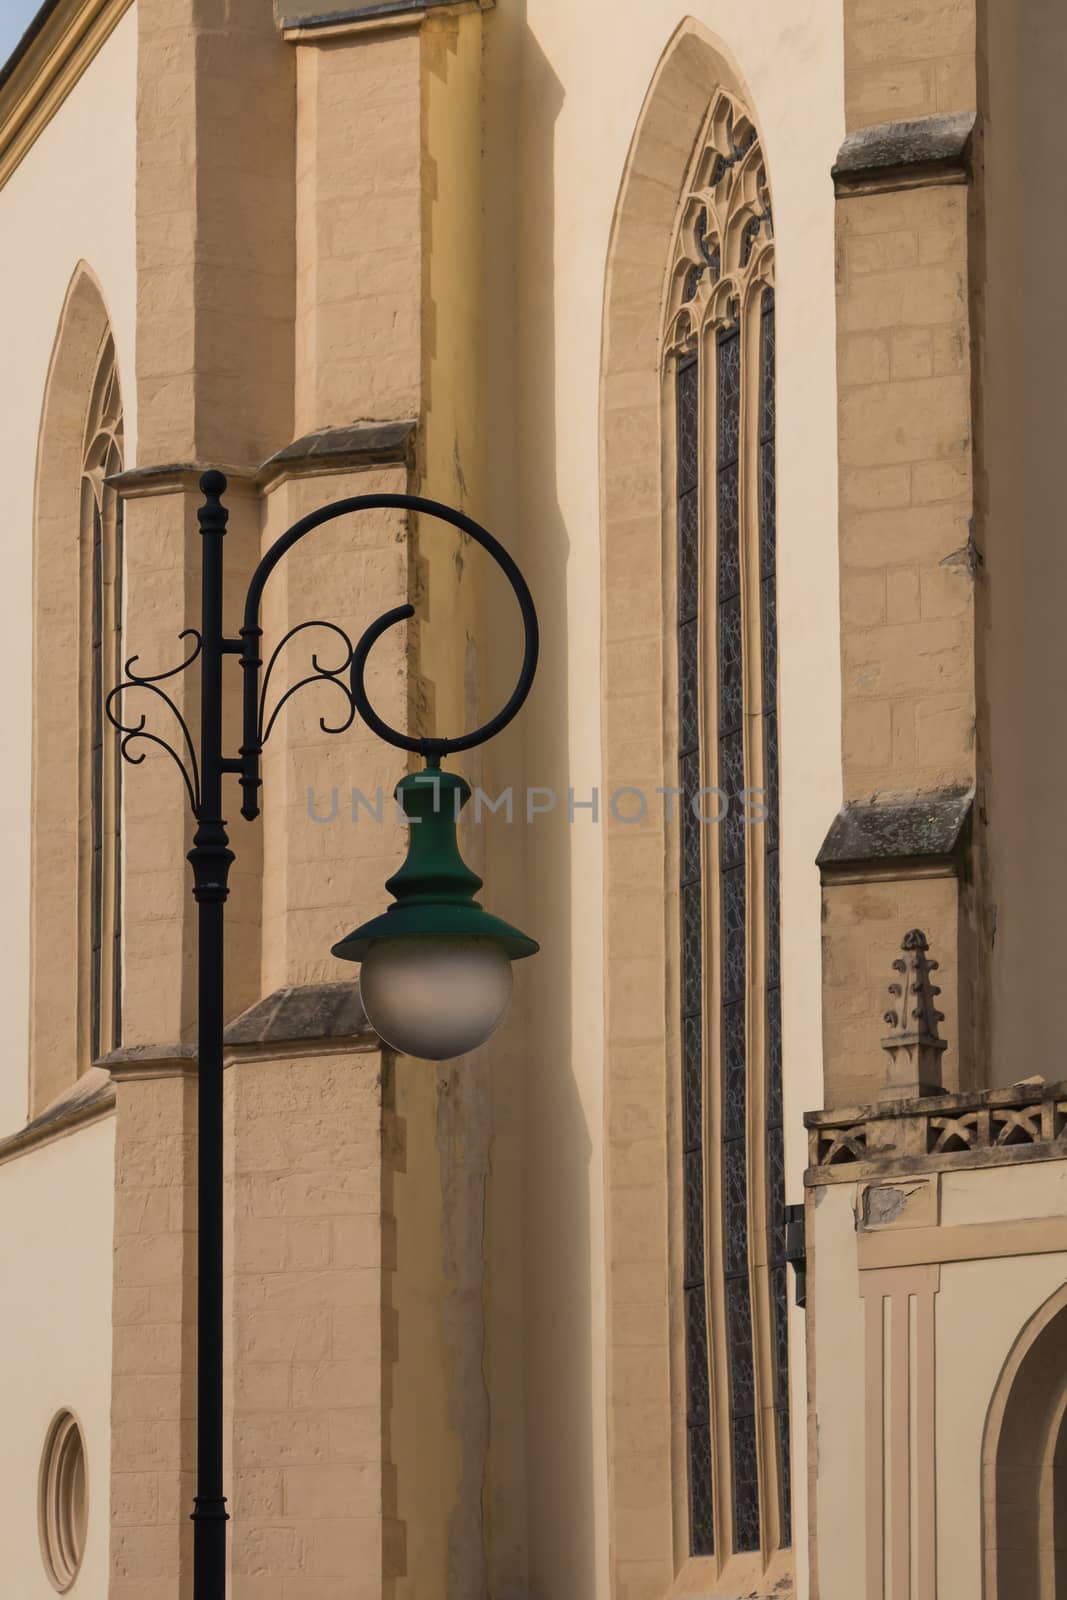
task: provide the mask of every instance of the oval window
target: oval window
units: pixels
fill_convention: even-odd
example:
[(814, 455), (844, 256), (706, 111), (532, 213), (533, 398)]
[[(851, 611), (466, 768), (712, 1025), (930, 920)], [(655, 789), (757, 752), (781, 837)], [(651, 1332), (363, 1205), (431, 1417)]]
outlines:
[(86, 1454), (80, 1425), (72, 1412), (64, 1410), (57, 1415), (49, 1430), (42, 1458), (39, 1483), (39, 1525), (43, 1560), (50, 1580), (59, 1593), (68, 1590), (76, 1578), (84, 1552), (88, 1507)]

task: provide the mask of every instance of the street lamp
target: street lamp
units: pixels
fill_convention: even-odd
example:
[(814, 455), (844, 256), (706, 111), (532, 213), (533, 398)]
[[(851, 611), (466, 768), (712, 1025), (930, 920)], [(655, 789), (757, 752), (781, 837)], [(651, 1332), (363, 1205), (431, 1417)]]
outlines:
[[(368, 1019), (384, 1041), (399, 1052), (443, 1060), (477, 1047), (489, 1037), (506, 1013), (511, 990), (511, 962), (536, 953), (538, 944), (482, 908), (474, 898), (482, 882), (461, 860), (455, 823), (471, 792), (460, 776), (441, 770), (445, 756), (484, 744), (515, 717), (531, 689), (538, 656), (538, 621), (529, 589), (513, 559), (485, 529), (456, 510), (418, 496), (381, 494), (352, 497), (328, 504), (292, 525), (263, 556), (250, 580), (239, 638), (223, 633), (223, 542), (229, 513), (221, 501), (228, 483), (220, 471), (201, 476), (202, 594), (201, 627), (180, 636), (195, 641), (184, 663), (151, 676), (135, 671), (136, 655), (126, 663), (124, 678), (107, 697), (107, 712), (127, 761), (140, 765), (146, 754), (131, 749), (139, 740), (162, 748), (180, 768), (196, 825), (190, 860), (198, 912), (198, 1282), (197, 1489), (194, 1512), (194, 1600), (225, 1600), (227, 1511), (223, 1487), (223, 1127), (224, 911), (233, 856), (222, 812), (222, 778), (237, 775), (243, 792), (242, 815), (250, 821), (258, 817), (262, 752), (280, 708), (298, 689), (324, 680), (337, 684), (348, 697), (348, 714), (336, 727), (319, 718), (324, 733), (344, 733), (358, 717), (385, 741), (426, 761), (425, 771), (402, 778), (395, 795), (409, 823), (408, 857), (386, 885), (395, 899), (385, 912), (353, 931), (332, 948), (338, 958), (361, 963), (361, 990)], [(373, 709), (366, 694), (365, 671), (370, 649), (388, 628), (415, 616), (410, 604), (392, 609), (371, 625), (355, 646), (335, 623), (306, 621), (289, 630), (262, 669), (260, 616), (264, 585), (283, 556), (314, 529), (348, 514), (378, 508), (420, 513), (451, 524), (487, 551), (508, 577), (523, 617), (525, 648), (518, 683), (504, 708), (484, 727), (455, 739), (410, 737), (388, 726)], [(345, 644), (345, 660), (332, 670), (312, 656), (312, 673), (288, 689), (267, 719), (266, 688), (280, 654), (297, 634), (311, 628), (327, 629)], [(236, 655), (243, 670), (243, 736), (238, 756), (224, 756), (222, 746), (223, 660)], [(201, 661), (200, 752), (179, 710), (162, 685)], [(176, 717), (183, 738), (178, 749), (147, 727), (147, 715), (125, 722), (122, 696), (140, 689)]]
[(473, 899), (482, 882), (462, 861), (456, 837), (456, 817), (471, 795), (464, 779), (433, 766), (402, 780), (395, 794), (410, 823), (408, 859), (387, 883), (395, 904), (332, 947), (337, 958), (362, 962), (360, 985), (366, 1015), (382, 1039), (403, 1053), (430, 1059), (447, 1059), (473, 1049), (487, 1040), (504, 1016), (511, 993), (511, 961), (536, 953), (538, 946), (519, 931), (484, 911)]

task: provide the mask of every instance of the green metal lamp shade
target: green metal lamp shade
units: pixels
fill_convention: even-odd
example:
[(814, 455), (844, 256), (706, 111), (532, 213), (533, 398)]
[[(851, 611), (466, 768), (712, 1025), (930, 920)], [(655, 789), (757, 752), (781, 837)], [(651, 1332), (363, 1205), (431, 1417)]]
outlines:
[(456, 836), (456, 825), (460, 811), (470, 798), (470, 788), (460, 776), (429, 766), (425, 771), (403, 778), (395, 795), (410, 823), (408, 853), (399, 871), (385, 883), (395, 902), (383, 913), (360, 926), (333, 947), (333, 956), (361, 963), (377, 941), (413, 937), (484, 939), (497, 944), (512, 962), (538, 953), (539, 944), (512, 926), (485, 911), (474, 899), (483, 882), (462, 860)]

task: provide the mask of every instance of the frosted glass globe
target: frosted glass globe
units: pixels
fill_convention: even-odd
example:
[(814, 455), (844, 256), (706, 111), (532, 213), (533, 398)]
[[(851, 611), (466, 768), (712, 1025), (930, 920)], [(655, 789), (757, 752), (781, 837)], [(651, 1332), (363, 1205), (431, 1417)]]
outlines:
[(496, 940), (477, 938), (418, 936), (375, 941), (362, 963), (359, 979), (365, 1014), (380, 1038), (399, 1052), (428, 1060), (444, 1060), (469, 1052), (486, 1041), (504, 1018), (512, 992), (511, 962)]

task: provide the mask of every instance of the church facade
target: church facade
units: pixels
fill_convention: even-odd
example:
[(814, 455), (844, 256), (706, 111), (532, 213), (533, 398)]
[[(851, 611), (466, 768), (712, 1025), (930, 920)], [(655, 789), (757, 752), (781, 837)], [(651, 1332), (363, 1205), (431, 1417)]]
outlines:
[[(0, 77), (0, 460), (6, 491), (3, 946), (0, 1076), (1, 1542), (6, 1586), (21, 1600), (190, 1600), (196, 1455), (196, 908), (191, 894), (189, 793), (160, 739), (182, 740), (158, 683), (195, 732), (199, 601), (201, 473), (225, 472), (227, 629), (262, 553), (294, 521), (342, 496), (420, 494), (455, 506), (496, 534), (527, 576), (541, 618), (542, 658), (528, 705), (497, 741), (454, 762), (475, 792), (459, 832), (493, 910), (538, 938), (501, 1031), (468, 1058), (435, 1064), (395, 1054), (374, 1033), (332, 944), (383, 906), (405, 839), (387, 799), (409, 767), (337, 704), (337, 645), (395, 606), (415, 611), (374, 646), (367, 683), (380, 714), (413, 737), (441, 737), (484, 722), (511, 693), (522, 648), (512, 597), (472, 542), (395, 508), (334, 522), (292, 553), (265, 596), (268, 685), (262, 819), (244, 823), (236, 776), (225, 779), (233, 851), (226, 954), (225, 1463), (234, 1600), (755, 1600), (1056, 1600), (1067, 1596), (1067, 1083), (1061, 1055), (1067, 861), (1057, 842), (1067, 751), (1058, 723), (1067, 663), (1058, 469), (1067, 333), (1058, 279), (1067, 214), (1057, 132), (1067, 24), (1049, 0), (359, 0), (47, 0)], [(224, 679), (224, 737), (241, 745), (240, 669)], [(126, 677), (123, 743), (108, 716)]]

